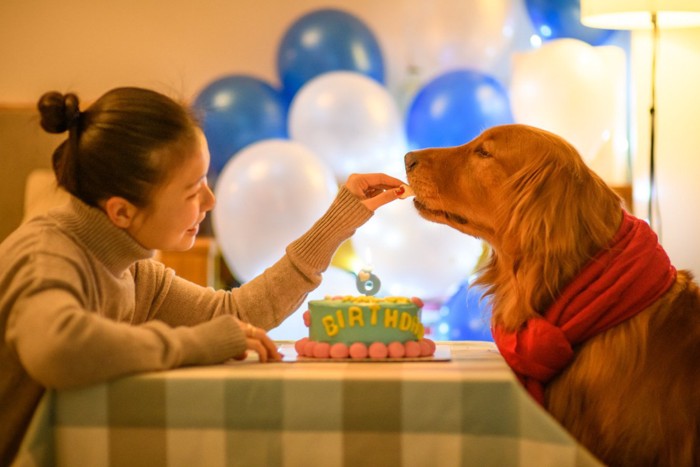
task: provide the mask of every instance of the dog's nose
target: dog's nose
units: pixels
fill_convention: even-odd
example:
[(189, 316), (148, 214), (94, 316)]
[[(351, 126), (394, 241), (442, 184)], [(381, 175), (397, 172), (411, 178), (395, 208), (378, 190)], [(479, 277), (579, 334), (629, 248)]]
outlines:
[(417, 165), (418, 164), (418, 160), (417, 156), (415, 152), (408, 152), (404, 157), (405, 169), (407, 173), (408, 173), (414, 169)]

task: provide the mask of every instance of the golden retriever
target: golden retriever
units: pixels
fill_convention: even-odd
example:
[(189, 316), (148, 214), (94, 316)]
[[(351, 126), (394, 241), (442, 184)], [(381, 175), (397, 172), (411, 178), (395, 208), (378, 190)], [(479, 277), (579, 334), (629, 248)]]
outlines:
[[(478, 282), (486, 287), (492, 306), (491, 326), (515, 337), (543, 315), (595, 257), (615, 249), (610, 246), (625, 218), (620, 197), (587, 167), (573, 146), (555, 134), (525, 125), (502, 125), (487, 130), (473, 140), (459, 147), (424, 149), (408, 153), (404, 158), (408, 181), (415, 192), (414, 205), (423, 218), (450, 226), (464, 233), (484, 240), (492, 246), (492, 255), (479, 274)], [(659, 295), (621, 322), (574, 345), (568, 365), (543, 384), (542, 404), (571, 434), (606, 464), (626, 466), (700, 466), (700, 292), (689, 271), (676, 271), (670, 265), (668, 281)], [(633, 285), (618, 297), (624, 301), (646, 293), (645, 286)], [(617, 267), (624, 277), (644, 255)], [(657, 272), (641, 270), (642, 284), (656, 279)], [(654, 250), (667, 259), (652, 232)], [(595, 296), (606, 289), (582, 291)], [(554, 358), (561, 349), (546, 349)]]

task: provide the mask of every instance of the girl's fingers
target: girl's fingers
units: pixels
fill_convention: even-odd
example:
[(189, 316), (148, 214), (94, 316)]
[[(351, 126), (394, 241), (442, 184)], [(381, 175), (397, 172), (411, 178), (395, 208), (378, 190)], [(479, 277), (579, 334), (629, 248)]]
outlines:
[(260, 362), (264, 363), (268, 361), (268, 352), (264, 345), (259, 340), (255, 339), (247, 339), (247, 347), (251, 350), (255, 351), (258, 354)]
[(380, 207), (399, 198), (400, 193), (399, 193), (397, 188), (393, 188), (382, 192), (373, 197), (363, 200), (362, 203), (370, 210), (374, 211)]
[(275, 361), (281, 361), (282, 357), (279, 353), (275, 344), (263, 329), (254, 326), (248, 323), (242, 323), (241, 327), (246, 336), (246, 346), (248, 350), (252, 350), (258, 353), (260, 362)]

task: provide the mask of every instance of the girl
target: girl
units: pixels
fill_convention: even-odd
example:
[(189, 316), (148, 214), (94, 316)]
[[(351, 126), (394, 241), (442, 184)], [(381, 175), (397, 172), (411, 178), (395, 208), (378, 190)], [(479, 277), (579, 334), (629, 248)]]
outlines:
[(0, 465), (10, 464), (45, 388), (63, 389), (93, 384), (134, 373), (169, 369), (182, 366), (216, 364), (232, 358), (244, 358), (247, 351), (256, 351), (261, 362), (281, 360), (275, 346), (264, 331), (276, 326), (301, 304), (308, 292), (317, 286), (337, 247), (372, 216), (373, 210), (397, 198), (401, 181), (383, 174), (351, 175), (323, 217), (307, 232), (287, 247), (285, 256), (258, 277), (231, 292), (201, 287), (176, 276), (174, 271), (151, 259), (155, 250), (185, 250), (191, 247), (206, 213), (212, 209), (215, 201), (206, 179), (210, 157), (203, 134), (187, 109), (164, 95), (140, 88), (119, 88), (108, 92), (83, 112), (75, 94), (46, 93), (38, 103), (43, 129), (54, 134), (68, 131), (68, 138), (56, 149), (52, 161), (58, 184), (71, 195), (68, 203), (21, 226), (0, 245), (0, 407)]

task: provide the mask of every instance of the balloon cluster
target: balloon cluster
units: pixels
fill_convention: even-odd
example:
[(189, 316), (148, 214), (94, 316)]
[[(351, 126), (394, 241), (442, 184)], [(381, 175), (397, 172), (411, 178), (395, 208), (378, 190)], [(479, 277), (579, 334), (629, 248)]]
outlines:
[[(407, 150), (407, 126), (395, 100), (384, 85), (384, 62), (379, 42), (362, 20), (341, 10), (327, 9), (310, 12), (293, 23), (282, 38), (276, 59), (282, 87), (278, 89), (255, 77), (240, 75), (225, 76), (209, 84), (196, 98), (193, 106), (200, 113), (212, 156), (210, 177), (219, 201), (213, 213), (213, 227), (224, 256), (235, 277), (242, 282), (252, 279), (283, 254), (285, 246), (307, 230), (329, 205), (338, 187), (351, 173), (383, 171), (403, 178), (403, 156)], [(349, 268), (355, 275), (372, 257), (383, 273), (383, 293), (403, 291), (424, 297), (442, 297), (452, 284), (471, 274), (481, 246), (476, 240), (420, 219), (409, 202), (391, 205), (360, 230), (341, 254), (354, 256), (352, 262), (339, 256), (333, 266)], [(470, 126), (452, 139), (461, 143), (475, 136), (483, 125), (499, 120), (487, 116), (496, 113), (510, 119), (504, 88), (487, 76), (474, 71), (463, 82), (467, 89), (450, 89), (456, 81), (435, 81), (426, 85), (424, 96), (406, 118), (433, 124), (433, 136), (442, 138), (444, 130), (436, 131), (442, 121), (463, 119), (471, 105)], [(454, 102), (440, 115), (424, 115), (433, 98)], [(495, 107), (483, 91), (485, 85), (492, 86), (501, 104)], [(431, 252), (416, 253), (423, 245), (431, 245)], [(428, 144), (424, 130), (421, 144)], [(337, 290), (334, 294), (354, 292)]]
[[(340, 184), (352, 173), (384, 171), (403, 179), (403, 154), (412, 148), (461, 145), (475, 137), (486, 127), (515, 121), (547, 128), (569, 139), (590, 162), (621, 132), (618, 108), (609, 105), (620, 102), (624, 58), (608, 47), (591, 47), (605, 42), (612, 33), (588, 31), (569, 12), (578, 8), (578, 0), (525, 0), (530, 26), (547, 42), (540, 48), (512, 54), (512, 78), (508, 86), (487, 70), (499, 54), (507, 54), (513, 27), (514, 0), (470, 0), (470, 27), (465, 27), (446, 6), (462, 4), (454, 0), (442, 0), (430, 17), (416, 33), (423, 46), (413, 57), (419, 62), (429, 55), (446, 60), (412, 92), (409, 104), (403, 111), (386, 87), (383, 51), (373, 33), (358, 17), (337, 9), (319, 9), (296, 19), (283, 36), (277, 52), (278, 87), (252, 76), (235, 74), (216, 79), (198, 93), (193, 105), (201, 118), (212, 156), (210, 179), (219, 200), (213, 214), (213, 228), (227, 264), (240, 282), (251, 280), (283, 254), (285, 246), (310, 227), (330, 203)], [(421, 220), (410, 204), (397, 202), (385, 207), (354, 235), (349, 246), (340, 249), (323, 281), (336, 287), (329, 294), (353, 294), (354, 274), (371, 261), (382, 271), (382, 292), (442, 299), (472, 274), (483, 247), (480, 242), (448, 228)], [(457, 311), (457, 299), (444, 302)]]
[(493, 340), (490, 323), (490, 300), (483, 289), (467, 280), (459, 285), (456, 292), (442, 304), (439, 312), (441, 316), (436, 325), (433, 334), (434, 339), (441, 340), (470, 340), (489, 341)]

